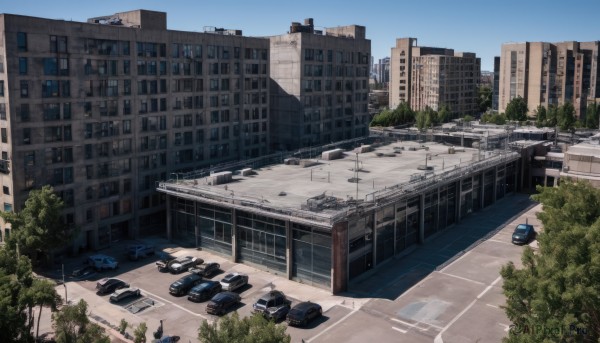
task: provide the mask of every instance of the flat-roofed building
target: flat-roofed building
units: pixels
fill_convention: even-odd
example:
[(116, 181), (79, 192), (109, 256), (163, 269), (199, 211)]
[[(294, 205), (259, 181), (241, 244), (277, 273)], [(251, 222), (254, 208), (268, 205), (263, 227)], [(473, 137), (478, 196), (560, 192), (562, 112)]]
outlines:
[(162, 231), (165, 225), (165, 197), (156, 191), (156, 181), (179, 177), (177, 173), (227, 161), (259, 156), (267, 152), (269, 139), (269, 39), (243, 37), (240, 30), (211, 29), (202, 33), (168, 30), (166, 13), (144, 10), (138, 10), (93, 18), (84, 23), (7, 14), (0, 15), (0, 108), (1, 148), (0, 177), (4, 191), (1, 195), (5, 212), (22, 210), (29, 191), (50, 184), (66, 203), (65, 216), (67, 223), (78, 226), (82, 230), (73, 248), (101, 249), (114, 241)]
[(588, 103), (598, 102), (600, 95), (600, 82), (598, 64), (598, 41), (584, 42), (568, 41), (559, 43), (541, 42), (507, 43), (502, 45), (501, 52), (499, 82), (499, 112), (504, 112), (509, 102), (516, 97), (521, 97), (526, 100), (528, 106), (529, 114), (534, 114), (538, 106), (562, 105), (567, 102), (572, 103), (575, 108), (577, 116), (581, 118)]
[(271, 92), (271, 119), (272, 147), (276, 150), (294, 150), (305, 147), (315, 146), (357, 137), (367, 136), (370, 119), (368, 110), (369, 70), (371, 55), (371, 42), (366, 37), (366, 27), (358, 25), (343, 26), (316, 30), (312, 19), (306, 19), (304, 25), (295, 22), (291, 25), (289, 33), (270, 37), (270, 76), (272, 81)]
[(492, 205), (497, 200), (519, 189), (521, 154), (508, 150), (486, 151), (435, 143), (399, 142), (392, 138), (389, 143), (365, 145), (352, 149), (356, 142), (338, 146), (319, 147), (284, 156), (276, 156), (281, 163), (263, 165), (249, 172), (244, 165), (231, 166), (232, 182), (214, 183), (222, 174), (189, 174), (184, 180), (161, 182), (158, 190), (167, 195), (168, 211), (167, 236), (179, 243), (220, 253), (237, 262), (244, 262), (297, 281), (322, 287), (336, 293), (346, 290), (350, 281), (387, 260), (409, 252), (419, 243), (424, 243), (439, 232), (452, 229), (451, 225), (473, 212)]
[(396, 46), (391, 49), (390, 73), (389, 102), (391, 108), (395, 108), (401, 103), (406, 101), (414, 111), (423, 110), (428, 107), (436, 111), (445, 105), (449, 107), (451, 113), (462, 115), (474, 115), (478, 112), (477, 97), (477, 89), (480, 80), (481, 66), (480, 60), (475, 53), (456, 52), (452, 49), (418, 46), (416, 38), (397, 38)]

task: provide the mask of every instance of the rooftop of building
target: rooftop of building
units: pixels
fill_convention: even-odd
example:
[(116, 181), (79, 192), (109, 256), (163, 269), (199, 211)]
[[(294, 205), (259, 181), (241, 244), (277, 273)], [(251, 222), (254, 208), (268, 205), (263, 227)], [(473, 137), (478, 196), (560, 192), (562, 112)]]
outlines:
[(590, 140), (583, 142), (570, 146), (567, 150), (567, 154), (573, 155), (594, 156), (600, 156), (600, 142), (597, 140)]
[[(362, 206), (369, 206), (431, 186), (445, 180), (461, 177), (466, 171), (494, 163), (498, 163), (498, 159), (515, 154), (510, 152), (487, 152), (469, 148), (456, 147), (435, 143), (419, 143), (410, 141), (398, 142), (380, 145), (368, 152), (357, 152), (361, 150), (370, 150), (367, 145), (351, 151), (341, 151), (341, 159), (325, 160), (321, 156), (299, 161), (285, 160), (290, 164), (281, 163), (257, 169), (250, 175), (243, 176), (244, 172), (234, 172), (231, 181), (223, 184), (211, 185), (211, 177), (182, 180), (169, 180), (160, 184), (159, 189), (164, 192), (194, 199), (198, 197), (215, 202), (246, 209), (251, 208), (257, 211), (266, 211), (327, 224), (332, 224), (340, 216), (347, 216), (352, 210)], [(353, 182), (357, 176), (360, 182)]]

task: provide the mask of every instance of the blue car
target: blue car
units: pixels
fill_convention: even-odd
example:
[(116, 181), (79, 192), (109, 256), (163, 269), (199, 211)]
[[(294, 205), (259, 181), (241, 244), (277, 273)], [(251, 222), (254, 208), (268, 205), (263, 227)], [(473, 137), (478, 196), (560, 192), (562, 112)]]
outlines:
[(519, 224), (515, 229), (512, 236), (512, 244), (527, 244), (534, 238), (536, 234), (534, 229), (532, 225), (528, 224)]

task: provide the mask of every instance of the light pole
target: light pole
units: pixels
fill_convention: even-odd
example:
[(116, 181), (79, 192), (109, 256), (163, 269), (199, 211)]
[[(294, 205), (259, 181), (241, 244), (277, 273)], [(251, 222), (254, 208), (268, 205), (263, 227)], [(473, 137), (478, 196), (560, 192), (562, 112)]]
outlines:
[(178, 177), (179, 173), (172, 173), (169, 175), (175, 175), (176, 177), (176, 184), (180, 183), (179, 182), (179, 181)]

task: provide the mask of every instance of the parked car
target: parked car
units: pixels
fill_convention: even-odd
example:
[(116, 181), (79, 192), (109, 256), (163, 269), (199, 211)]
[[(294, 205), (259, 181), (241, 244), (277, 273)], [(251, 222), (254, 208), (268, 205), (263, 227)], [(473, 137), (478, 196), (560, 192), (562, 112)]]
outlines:
[(117, 269), (119, 265), (117, 260), (112, 257), (105, 255), (99, 254), (88, 257), (86, 261), (87, 264), (94, 267), (97, 271), (110, 269), (113, 270)]
[(94, 266), (88, 265), (81, 268), (77, 269), (72, 272), (72, 277), (73, 277), (81, 279), (89, 277), (95, 274), (96, 274), (96, 270)]
[(141, 295), (141, 291), (137, 288), (133, 287), (129, 288), (124, 288), (118, 289), (113, 293), (111, 295), (109, 299), (112, 302), (119, 302), (127, 298), (132, 297), (138, 297)]
[(214, 262), (208, 262), (195, 267), (189, 268), (189, 272), (198, 274), (204, 277), (208, 277), (215, 274), (216, 273), (220, 270), (220, 266), (218, 263)]
[(170, 262), (176, 259), (176, 258), (168, 253), (162, 251), (158, 253), (159, 257), (159, 261), (156, 262), (159, 272), (168, 271), (168, 266), (169, 262)]
[(184, 295), (188, 293), (190, 289), (197, 285), (201, 283), (202, 279), (201, 275), (193, 274), (188, 274), (171, 284), (169, 288), (169, 292), (173, 295)]
[(180, 340), (180, 336), (164, 336), (163, 338), (157, 339), (152, 340), (152, 343), (172, 343), (177, 342)]
[(131, 260), (138, 260), (139, 258), (143, 258), (152, 255), (154, 255), (155, 251), (154, 246), (150, 245), (140, 244), (136, 244), (128, 246), (127, 251), (127, 257)]
[(97, 290), (96, 294), (101, 295), (109, 294), (115, 292), (115, 290), (129, 287), (129, 284), (122, 280), (117, 278), (105, 278), (97, 282), (96, 289)]
[(230, 273), (225, 276), (220, 282), (223, 290), (228, 291), (233, 291), (242, 287), (248, 284), (248, 275), (236, 273)]
[(291, 304), (290, 303), (287, 303), (277, 306), (267, 308), (267, 309), (264, 314), (267, 319), (275, 320), (273, 321), (278, 322), (285, 319), (291, 308)]
[(306, 326), (309, 322), (318, 317), (322, 316), (322, 307), (316, 303), (308, 302), (303, 302), (296, 305), (291, 309), (287, 315), (286, 321), (289, 325), (296, 326)]
[(214, 281), (206, 281), (194, 287), (189, 291), (188, 296), (188, 300), (196, 302), (199, 302), (211, 299), (215, 295), (221, 292), (222, 288), (220, 282)]
[(528, 244), (535, 236), (535, 231), (533, 225), (527, 224), (519, 224), (515, 229), (512, 236), (512, 244)]
[(207, 313), (217, 315), (221, 315), (225, 314), (228, 310), (237, 304), (241, 301), (241, 297), (236, 293), (226, 291), (218, 294), (213, 297), (207, 305), (206, 308)]
[(188, 256), (184, 256), (171, 261), (168, 264), (168, 268), (170, 272), (174, 274), (179, 273), (186, 271), (190, 268), (195, 267), (203, 263), (203, 259), (196, 257)]
[(287, 299), (284, 293), (276, 290), (272, 290), (264, 295), (260, 298), (253, 305), (253, 313), (259, 313), (266, 314), (267, 309), (273, 307), (277, 307), (286, 304), (290, 305), (291, 301)]

